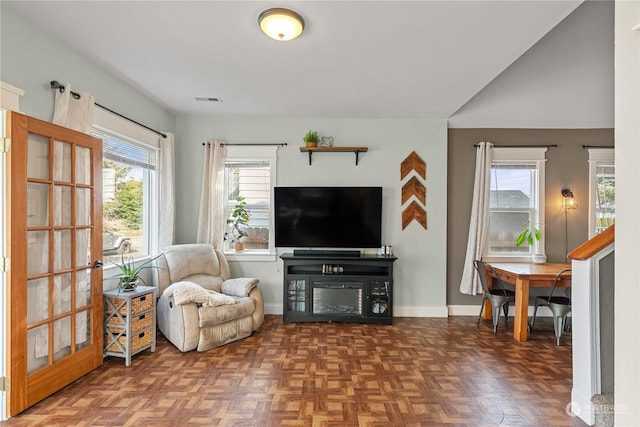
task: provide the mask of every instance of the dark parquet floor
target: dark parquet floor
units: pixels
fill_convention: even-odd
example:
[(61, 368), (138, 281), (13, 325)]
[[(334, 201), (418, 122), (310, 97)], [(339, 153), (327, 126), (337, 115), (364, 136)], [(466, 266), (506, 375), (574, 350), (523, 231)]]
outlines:
[(261, 329), (249, 338), (205, 352), (181, 353), (159, 334), (157, 352), (141, 352), (127, 368), (121, 358), (107, 357), (103, 366), (10, 420), (0, 423), (1, 427), (26, 426), (309, 426), (316, 427), (435, 426), (586, 426), (579, 418), (568, 415), (565, 409), (570, 401), (572, 379), (571, 358), (571, 334), (565, 336), (562, 347), (556, 347), (551, 320), (541, 318), (529, 342), (517, 343), (502, 322), (495, 336), (488, 320), (478, 325), (472, 317), (432, 318), (395, 318), (393, 326), (329, 323), (283, 324), (281, 316), (267, 316)]

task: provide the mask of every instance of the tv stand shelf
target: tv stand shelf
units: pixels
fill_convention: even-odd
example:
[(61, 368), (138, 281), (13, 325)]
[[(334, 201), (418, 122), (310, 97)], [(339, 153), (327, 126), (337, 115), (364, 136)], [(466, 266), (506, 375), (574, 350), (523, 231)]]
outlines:
[(357, 167), (359, 159), (359, 153), (368, 151), (368, 147), (351, 147), (300, 147), (300, 152), (308, 152), (309, 161), (309, 165), (313, 164), (312, 163), (312, 154), (315, 152), (319, 153), (326, 152), (351, 152), (355, 153), (355, 163)]
[(339, 322), (392, 324), (393, 264), (397, 258), (392, 256), (362, 255), (358, 257), (337, 255), (333, 256), (296, 255), (288, 253), (280, 256), (284, 264), (283, 319), (285, 323), (294, 322)]

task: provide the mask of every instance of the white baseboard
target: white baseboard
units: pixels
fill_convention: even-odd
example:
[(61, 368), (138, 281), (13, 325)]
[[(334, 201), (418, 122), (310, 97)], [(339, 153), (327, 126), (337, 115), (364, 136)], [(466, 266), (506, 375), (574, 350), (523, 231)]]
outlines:
[(437, 318), (448, 317), (449, 314), (446, 306), (438, 307), (426, 307), (404, 306), (394, 307), (394, 317), (435, 317)]
[(264, 306), (264, 310), (265, 314), (270, 315), (282, 315), (283, 313), (283, 308), (282, 304), (265, 304)]

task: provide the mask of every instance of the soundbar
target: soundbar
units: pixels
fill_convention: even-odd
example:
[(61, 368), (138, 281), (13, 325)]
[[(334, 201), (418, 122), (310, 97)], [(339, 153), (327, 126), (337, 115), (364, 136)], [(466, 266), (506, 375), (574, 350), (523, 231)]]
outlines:
[(361, 254), (359, 250), (310, 250), (298, 249), (293, 251), (293, 256), (302, 256), (325, 257), (360, 257)]

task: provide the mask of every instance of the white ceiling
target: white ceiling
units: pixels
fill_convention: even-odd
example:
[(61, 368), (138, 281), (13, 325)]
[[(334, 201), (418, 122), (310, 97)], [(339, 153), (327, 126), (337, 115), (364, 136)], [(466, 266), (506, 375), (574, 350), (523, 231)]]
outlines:
[[(86, 57), (91, 59), (177, 114), (197, 114), (233, 116), (352, 117), (413, 117), (448, 118), (574, 10), (583, 1), (475, 1), (192, 1), (3, 1), (3, 6), (9, 6)], [(291, 42), (277, 42), (261, 34), (257, 24), (259, 13), (270, 7), (289, 7), (304, 16), (306, 27), (301, 37)], [(197, 102), (194, 97), (219, 97), (223, 103)]]

